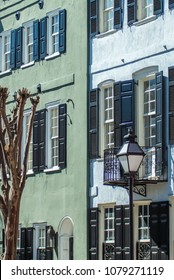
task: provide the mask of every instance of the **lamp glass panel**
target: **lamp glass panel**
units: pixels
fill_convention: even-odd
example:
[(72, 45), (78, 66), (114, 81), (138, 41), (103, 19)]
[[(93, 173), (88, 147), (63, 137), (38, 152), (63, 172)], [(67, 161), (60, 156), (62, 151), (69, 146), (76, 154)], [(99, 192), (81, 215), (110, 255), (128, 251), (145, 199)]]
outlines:
[(119, 156), (119, 160), (123, 168), (126, 173), (130, 171), (129, 170), (128, 166), (129, 168), (128, 164), (128, 160), (126, 155), (122, 155), (124, 156)]
[(127, 154), (128, 147), (128, 143), (125, 143), (120, 150), (117, 155), (118, 156), (124, 154), (124, 155)]
[(134, 172), (138, 171), (138, 170), (143, 158), (143, 155), (130, 155), (128, 156), (129, 166), (129, 172)]

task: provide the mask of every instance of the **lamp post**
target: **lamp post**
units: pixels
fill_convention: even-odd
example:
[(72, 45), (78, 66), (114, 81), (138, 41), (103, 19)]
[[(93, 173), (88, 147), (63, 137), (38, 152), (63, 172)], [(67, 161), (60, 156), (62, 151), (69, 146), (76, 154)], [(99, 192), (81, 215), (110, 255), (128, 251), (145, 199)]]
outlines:
[(117, 154), (117, 156), (123, 168), (125, 173), (129, 176), (129, 199), (130, 219), (130, 259), (133, 260), (134, 258), (134, 236), (133, 217), (133, 187), (135, 183), (135, 175), (137, 172), (140, 166), (145, 155), (144, 151), (141, 148), (137, 142), (135, 142), (136, 135), (134, 135), (131, 129), (128, 129), (128, 134), (124, 137), (125, 141), (123, 145)]

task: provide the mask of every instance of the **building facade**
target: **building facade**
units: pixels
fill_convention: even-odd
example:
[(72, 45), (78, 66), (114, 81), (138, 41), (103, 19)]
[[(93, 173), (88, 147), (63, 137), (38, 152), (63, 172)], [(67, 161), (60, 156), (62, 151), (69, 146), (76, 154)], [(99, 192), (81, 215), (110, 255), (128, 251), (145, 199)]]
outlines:
[(90, 259), (130, 259), (130, 239), (129, 234), (130, 230), (129, 215), (129, 189), (128, 178), (124, 174), (116, 155), (123, 143), (123, 137), (127, 134), (128, 128), (132, 128), (137, 137), (138, 142), (145, 152), (145, 157), (136, 178), (133, 197), (134, 258), (142, 260), (149, 259), (174, 259), (174, 232), (173, 221), (174, 215), (173, 146), (174, 142), (173, 127), (173, 115), (174, 111), (173, 102), (174, 68), (174, 35), (171, 28), (174, 22), (174, 1), (167, 0), (151, 1), (127, 0), (123, 1), (89, 0), (90, 46), (90, 78), (89, 111), (90, 174), (89, 254)]
[[(86, 104), (87, 82), (87, 4), (85, 0), (67, 0), (38, 1), (30, 0), (24, 1), (0, 0), (0, 85), (8, 88), (10, 93), (9, 100), (9, 109), (13, 104), (17, 90), (23, 87), (27, 88), (33, 96), (40, 95), (40, 100), (35, 117), (32, 140), (30, 146), (27, 179), (21, 205), (19, 230), (17, 248), (19, 259), (87, 259), (87, 253), (87, 130), (87, 108)], [(26, 104), (23, 126), (23, 143), (25, 143), (30, 105)]]

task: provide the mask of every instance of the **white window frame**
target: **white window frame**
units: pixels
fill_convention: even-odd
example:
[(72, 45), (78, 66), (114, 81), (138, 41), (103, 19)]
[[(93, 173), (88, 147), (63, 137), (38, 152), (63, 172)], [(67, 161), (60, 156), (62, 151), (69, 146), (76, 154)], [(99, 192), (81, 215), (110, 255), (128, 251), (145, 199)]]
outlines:
[[(114, 243), (115, 241), (115, 229), (114, 225), (115, 221), (114, 212), (114, 207), (109, 206), (104, 208), (104, 242), (107, 243)], [(107, 211), (109, 215), (110, 209), (112, 209), (112, 216), (108, 216), (107, 218), (105, 215)], [(112, 238), (110, 240), (110, 236), (111, 234)], [(110, 225), (110, 224), (112, 224), (111, 228)], [(107, 223), (107, 228), (106, 226)]]
[[(98, 37), (102, 36), (102, 32), (103, 34), (107, 34), (111, 32), (115, 32), (116, 30), (114, 28), (114, 0), (113, 1), (113, 7), (106, 9), (105, 8), (105, 0), (100, 0), (99, 7), (99, 24), (100, 34), (97, 35), (97, 37)], [(110, 12), (108, 11), (110, 11), (113, 10), (113, 24), (111, 28), (106, 28), (105, 25), (105, 14), (108, 13)]]
[[(28, 131), (27, 122), (27, 118), (30, 118), (31, 111), (29, 110), (28, 110), (24, 112), (23, 123), (23, 131), (22, 148), (23, 152), (22, 153), (22, 161), (23, 163), (25, 148), (27, 135)], [(28, 156), (28, 161), (29, 163), (29, 159), (31, 161), (31, 163), (32, 168), (29, 168), (29, 164), (28, 162), (27, 164), (27, 175), (34, 174), (33, 169), (33, 130), (32, 132), (30, 144), (29, 150), (29, 154), (32, 154), (32, 160), (31, 160), (29, 158)]]
[[(33, 55), (33, 20), (28, 22), (27, 22), (23, 24), (23, 59), (24, 65), (21, 66), (21, 68), (25, 68), (26, 67), (34, 64)], [(30, 43), (28, 45), (28, 31), (27, 33), (28, 28), (32, 28), (31, 37), (32, 38)], [(32, 45), (32, 49), (31, 56), (32, 54), (32, 59), (29, 60), (29, 47), (31, 47)]]
[[(45, 57), (46, 60), (48, 60), (52, 58), (60, 55), (59, 48), (59, 13), (60, 9), (58, 9), (49, 13), (47, 13), (47, 26), (48, 24), (47, 33), (47, 50), (48, 56)], [(53, 34), (52, 31), (52, 18), (54, 17), (56, 16), (58, 17), (57, 28), (57, 32)], [(56, 35), (57, 37), (58, 50), (56, 51), (53, 50), (53, 39)]]
[[(51, 138), (52, 140), (51, 133), (51, 110), (55, 108), (57, 108), (57, 121), (59, 121), (59, 116), (58, 118), (59, 111), (59, 107), (60, 103), (58, 102), (54, 103), (51, 103), (46, 106), (47, 113), (46, 120), (46, 148), (47, 146), (46, 151), (47, 151), (46, 155), (47, 169), (44, 170), (45, 172), (54, 171), (60, 170), (60, 168), (58, 164), (57, 165), (53, 165), (52, 162), (52, 149)], [(57, 136), (54, 137), (57, 138), (59, 141), (58, 128), (58, 123), (57, 126)], [(57, 151), (57, 155), (59, 152), (59, 146), (58, 144)], [(59, 162), (59, 159), (58, 160)]]
[[(114, 124), (114, 81), (112, 80), (107, 80), (109, 81), (102, 82), (99, 86), (100, 90), (99, 101), (99, 135), (100, 133), (99, 142), (99, 149), (101, 157), (103, 157), (105, 148), (106, 149), (115, 147), (114, 146), (114, 142), (111, 144), (107, 146), (106, 147), (105, 136), (105, 128), (109, 122)], [(109, 88), (112, 87), (112, 106), (113, 104), (112, 111), (112, 115), (113, 113), (112, 119), (105, 121), (105, 89)], [(112, 134), (114, 135), (114, 131)]]
[[(37, 258), (37, 249), (45, 249), (46, 247), (46, 229), (47, 223), (35, 223), (34, 225), (33, 223), (34, 231), (34, 240), (33, 244), (34, 242), (33, 251), (33, 259), (36, 260)], [(41, 238), (42, 240), (44, 245), (43, 246), (39, 246), (40, 240)], [(45, 233), (44, 236), (41, 236), (39, 235), (41, 230)]]
[[(11, 43), (11, 30), (7, 30), (9, 31), (5, 31), (0, 34), (0, 58), (1, 56), (0, 63), (0, 74), (3, 74), (11, 72), (10, 63), (10, 59)], [(5, 38), (8, 37), (9, 43), (9, 48), (7, 52), (5, 52)], [(8, 55), (9, 57), (9, 67), (7, 67), (7, 70), (5, 66), (6, 62), (5, 56)]]
[[(114, 0), (112, 0), (113, 5), (111, 8), (111, 6), (107, 8), (105, 8), (105, 1), (106, 1), (108, 0), (103, 0), (103, 26), (104, 32), (106, 32), (110, 31), (114, 29)], [(107, 16), (111, 13), (113, 13), (113, 17), (110, 18), (112, 19), (109, 19), (105, 20), (106, 16)]]
[[(139, 204), (138, 207), (138, 238), (139, 242), (149, 242), (150, 240), (150, 204)], [(148, 232), (148, 238), (141, 238), (139, 233), (141, 229), (143, 231), (147, 230)], [(147, 215), (140, 215), (139, 212), (139, 210), (141, 206), (144, 212), (144, 207), (147, 207)], [(143, 225), (144, 221), (144, 218), (146, 217), (147, 219), (147, 226), (140, 226), (139, 222), (140, 218)]]

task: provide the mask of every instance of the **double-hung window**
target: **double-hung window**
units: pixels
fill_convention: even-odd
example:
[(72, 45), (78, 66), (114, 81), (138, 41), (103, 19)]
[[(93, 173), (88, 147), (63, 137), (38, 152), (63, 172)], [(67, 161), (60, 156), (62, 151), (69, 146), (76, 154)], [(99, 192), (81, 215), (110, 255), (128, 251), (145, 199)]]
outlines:
[(0, 65), (0, 72), (5, 72), (9, 70), (10, 70), (10, 50), (11, 42), (10, 31), (5, 31), (7, 32), (2, 32), (0, 35), (0, 54), (1, 58)]
[(45, 259), (46, 254), (45, 250), (46, 246), (46, 223), (43, 223), (39, 224), (34, 224), (34, 230), (35, 228), (34, 235), (34, 244), (33, 259)]
[(113, 85), (104, 88), (104, 143), (105, 149), (114, 147), (114, 102)]
[(153, 5), (154, 6), (153, 2), (155, 1), (152, 0), (140, 0), (142, 1), (138, 1), (138, 19), (141, 20), (145, 18), (146, 18), (150, 17), (154, 15), (154, 9)]
[(115, 237), (114, 236), (114, 209), (113, 207), (111, 208), (105, 208), (104, 213), (104, 238), (105, 242), (114, 242)]
[(104, 26), (104, 32), (114, 29), (114, 0), (104, 0), (103, 18)]
[(59, 163), (59, 134), (58, 136), (59, 129), (58, 124), (59, 126), (59, 106), (58, 104), (54, 104), (47, 107), (47, 146), (48, 144), (47, 153), (47, 164), (48, 168), (54, 168), (58, 167)]
[(149, 205), (139, 205), (138, 210), (138, 238), (140, 241), (144, 241), (144, 240), (148, 241), (150, 238), (150, 218), (149, 209)]
[(59, 10), (57, 10), (53, 12), (47, 14), (48, 18), (48, 51), (48, 55), (58, 54), (59, 52)]
[(23, 60), (24, 64), (27, 64), (33, 61), (33, 21), (31, 21), (29, 22), (24, 24), (23, 27), (24, 27), (23, 30), (23, 47), (24, 45), (23, 52)]

